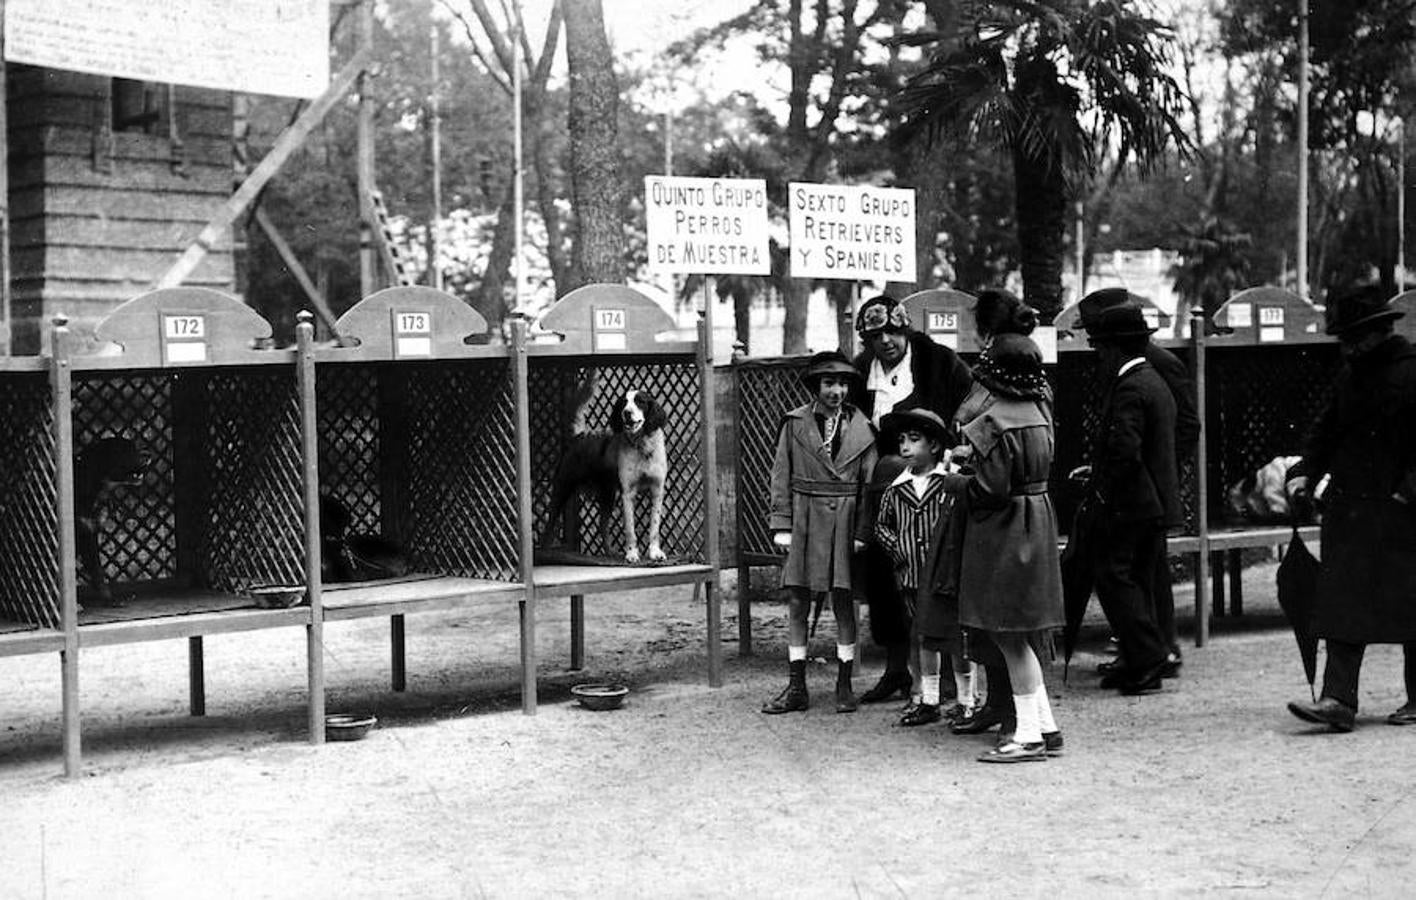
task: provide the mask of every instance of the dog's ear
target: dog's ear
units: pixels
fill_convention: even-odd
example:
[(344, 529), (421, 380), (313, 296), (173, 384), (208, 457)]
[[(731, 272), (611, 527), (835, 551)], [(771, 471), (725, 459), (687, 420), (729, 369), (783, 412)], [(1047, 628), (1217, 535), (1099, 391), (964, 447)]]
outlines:
[(645, 415), (645, 424), (644, 429), (647, 433), (663, 429), (667, 424), (667, 415), (664, 409), (652, 394), (640, 391), (636, 396), (641, 409)]
[(613, 432), (618, 433), (622, 433), (624, 429), (624, 412), (628, 403), (628, 393), (621, 393), (618, 397), (613, 407), (610, 418), (610, 425)]

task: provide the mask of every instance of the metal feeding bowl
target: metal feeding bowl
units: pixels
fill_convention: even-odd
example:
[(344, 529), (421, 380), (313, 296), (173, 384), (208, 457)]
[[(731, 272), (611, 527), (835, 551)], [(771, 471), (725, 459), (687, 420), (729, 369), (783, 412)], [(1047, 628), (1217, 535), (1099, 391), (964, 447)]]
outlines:
[(619, 708), (629, 692), (629, 686), (613, 683), (592, 683), (573, 686), (570, 691), (578, 700), (582, 706), (590, 710), (601, 711)]
[(362, 739), (377, 723), (376, 717), (371, 715), (334, 714), (325, 716), (326, 739), (330, 741), (353, 741)]
[(304, 586), (265, 585), (250, 588), (245, 593), (252, 597), (258, 607), (268, 609), (284, 609), (292, 607), (304, 601), (305, 591)]

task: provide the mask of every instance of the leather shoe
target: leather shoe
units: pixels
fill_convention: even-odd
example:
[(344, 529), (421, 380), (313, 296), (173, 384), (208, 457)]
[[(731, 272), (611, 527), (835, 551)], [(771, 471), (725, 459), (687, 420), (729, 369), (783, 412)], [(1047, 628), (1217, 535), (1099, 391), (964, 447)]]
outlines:
[(1347, 706), (1334, 698), (1322, 697), (1315, 703), (1297, 701), (1288, 703), (1287, 708), (1293, 715), (1306, 722), (1328, 725), (1331, 730), (1339, 732), (1351, 732), (1355, 726), (1355, 709)]
[(1125, 666), (1124, 661), (1118, 657), (1118, 658), (1098, 664), (1096, 667), (1096, 673), (1102, 676), (1106, 676), (1125, 671)]
[(894, 672), (886, 671), (875, 685), (859, 697), (861, 703), (876, 703), (888, 701), (897, 696), (908, 697), (912, 684), (912, 679), (908, 672)]
[(1046, 732), (1042, 733), (1043, 742), (1046, 754), (1049, 757), (1062, 755), (1064, 752), (1064, 742), (1062, 733), (1059, 729), (1058, 731)]
[(1390, 724), (1400, 726), (1416, 724), (1416, 703), (1409, 702), (1388, 716), (1386, 721)]
[(951, 725), (967, 716), (971, 708), (955, 702), (941, 712), (941, 719), (947, 724)]
[(1161, 668), (1161, 677), (1165, 679), (1173, 679), (1178, 677), (1183, 661), (1178, 654), (1171, 652), (1167, 657)]
[(774, 715), (807, 710), (809, 706), (809, 695), (805, 689), (794, 685), (790, 685), (774, 699), (764, 704), (760, 712), (765, 714)]
[(1163, 671), (1167, 663), (1163, 662), (1123, 681), (1119, 686), (1119, 691), (1122, 695), (1131, 696), (1139, 696), (1160, 691), (1163, 686)]
[(985, 752), (978, 757), (978, 761), (992, 763), (1009, 763), (1039, 761), (1044, 761), (1047, 757), (1045, 742), (1041, 741), (1033, 743), (1019, 743), (1015, 741), (1011, 741), (1001, 746), (995, 747)]
[(921, 703), (914, 706), (902, 715), (898, 724), (905, 727), (911, 727), (929, 724), (940, 721), (941, 717), (939, 704)]
[(982, 734), (1001, 724), (1002, 720), (1002, 714), (998, 709), (986, 704), (973, 710), (951, 726), (951, 733), (962, 735)]

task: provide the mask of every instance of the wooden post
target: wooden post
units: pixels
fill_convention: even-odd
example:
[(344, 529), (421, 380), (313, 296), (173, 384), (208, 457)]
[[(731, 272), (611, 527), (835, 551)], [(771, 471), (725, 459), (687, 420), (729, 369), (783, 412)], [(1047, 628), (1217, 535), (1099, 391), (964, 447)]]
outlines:
[[(8, 192), (8, 108), (6, 70), (4, 61), (0, 58), (0, 355), (9, 355), (11, 345), (11, 272), (10, 249), (10, 208)], [(5, 1), (0, 0), (0, 47), (4, 46), (4, 31)]]
[(570, 670), (579, 671), (584, 668), (584, 649), (585, 641), (584, 618), (584, 594), (574, 594), (570, 598), (571, 644), (571, 655)]
[(81, 772), (81, 733), (79, 675), (79, 643), (76, 569), (77, 557), (75, 534), (75, 479), (73, 467), (74, 441), (72, 418), (72, 373), (69, 350), (67, 317), (60, 315), (54, 318), (51, 339), (50, 379), (52, 393), (58, 537), (57, 575), (60, 605), (60, 618), (64, 639), (61, 662), (64, 772), (67, 777), (77, 777)]
[[(742, 498), (746, 492), (741, 455), (735, 452), (734, 470), (737, 526), (736, 532), (738, 536), (737, 557), (737, 592), (739, 657), (753, 656), (750, 584), (750, 567), (742, 550)], [(740, 428), (742, 403), (740, 365), (736, 355), (732, 361), (733, 387), (735, 392)]]
[(390, 616), (391, 664), (391, 689), (396, 692), (404, 692), (406, 688), (406, 645), (405, 616), (401, 614)]
[(704, 521), (703, 534), (705, 559), (712, 571), (705, 583), (706, 603), (706, 636), (710, 687), (720, 687), (723, 682), (723, 669), (721, 631), (721, 601), (718, 582), (719, 556), (719, 521), (717, 497), (716, 446), (716, 394), (713, 382), (713, 339), (710, 295), (705, 297), (705, 315), (699, 323), (698, 365), (701, 393), (704, 501)]
[(324, 743), (325, 698), (324, 693), (322, 587), (318, 474), (318, 445), (313, 314), (302, 310), (297, 317), (296, 335), (297, 339), (299, 403), (300, 407), (304, 506), (306, 599), (310, 607), (310, 621), (307, 627), (308, 722), (310, 743)]
[(190, 715), (197, 717), (205, 716), (205, 693), (203, 637), (199, 634), (188, 638), (189, 660), (189, 693)]
[(512, 336), (511, 376), (513, 380), (517, 479), (520, 578), (525, 590), (524, 598), (519, 605), (523, 712), (528, 715), (536, 714), (537, 690), (535, 636), (536, 593), (534, 571), (533, 513), (531, 500), (530, 447), (527, 324), (523, 318), (517, 317), (511, 322)]
[(1198, 557), (1195, 575), (1195, 645), (1202, 648), (1207, 643), (1209, 632), (1209, 582), (1210, 578), (1208, 506), (1207, 438), (1206, 317), (1202, 305), (1196, 304), (1191, 310), (1191, 335), (1195, 373), (1196, 400), (1199, 426), (1196, 451)]

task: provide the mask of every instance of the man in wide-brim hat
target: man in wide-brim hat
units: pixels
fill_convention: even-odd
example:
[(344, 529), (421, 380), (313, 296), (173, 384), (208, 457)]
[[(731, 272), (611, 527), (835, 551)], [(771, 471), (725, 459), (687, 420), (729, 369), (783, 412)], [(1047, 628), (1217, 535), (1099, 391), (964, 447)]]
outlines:
[(1175, 444), (1176, 405), (1167, 385), (1144, 357), (1152, 331), (1139, 305), (1123, 304), (1101, 310), (1088, 327), (1089, 341), (1097, 348), (1099, 365), (1110, 380), (1098, 430), (1093, 436), (1090, 470), (1085, 473), (1089, 495), (1086, 539), (1096, 591), (1121, 647), (1118, 668), (1106, 676), (1102, 685), (1120, 688), (1123, 693), (1138, 694), (1159, 690), (1161, 679), (1174, 668), (1168, 637), (1159, 625), (1156, 567), (1166, 564), (1166, 531), (1182, 523)]
[(1297, 701), (1287, 706), (1294, 715), (1337, 731), (1352, 731), (1358, 707), (1358, 677), (1367, 643), (1399, 643), (1404, 646), (1406, 703), (1387, 718), (1393, 724), (1416, 724), (1416, 349), (1403, 337), (1393, 333), (1393, 322), (1402, 315), (1376, 285), (1348, 291), (1331, 299), (1326, 309), (1326, 332), (1339, 338), (1345, 363), (1338, 376), (1334, 394), (1307, 439), (1300, 462), (1288, 470), (1289, 498), (1301, 509), (1311, 502), (1312, 487), (1325, 475), (1329, 477), (1321, 529), (1322, 557), (1313, 622), (1315, 635), (1325, 639), (1327, 650), (1322, 692), (1318, 702)]

